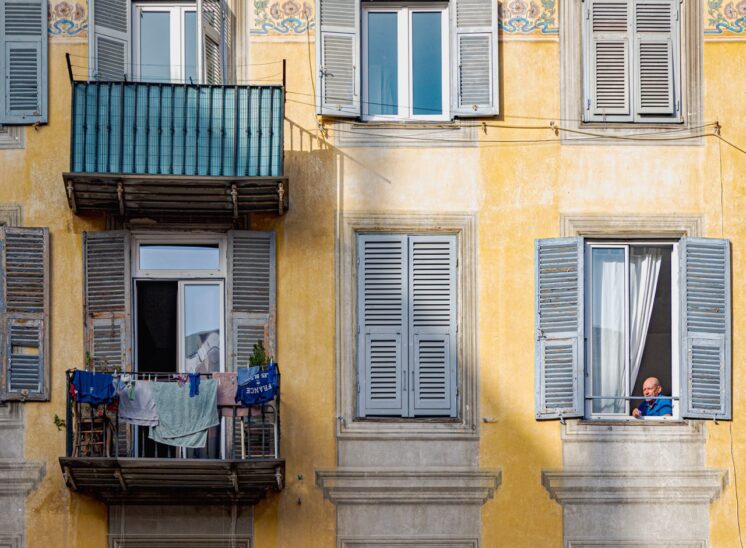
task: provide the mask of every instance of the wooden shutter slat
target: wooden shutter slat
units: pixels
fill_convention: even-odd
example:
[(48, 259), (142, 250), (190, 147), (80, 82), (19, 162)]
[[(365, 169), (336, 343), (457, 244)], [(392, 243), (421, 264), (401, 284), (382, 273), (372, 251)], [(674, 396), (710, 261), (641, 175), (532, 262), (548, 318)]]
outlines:
[(226, 7), (225, 0), (198, 0), (197, 7), (199, 15), (203, 49), (202, 56), (202, 78), (204, 83), (213, 84), (224, 84), (227, 78), (226, 55)]
[(696, 238), (682, 238), (679, 251), (680, 273), (680, 314), (682, 377), (681, 387), (682, 417), (689, 418), (729, 419), (732, 415), (731, 402), (731, 298), (730, 287), (730, 245), (727, 240)]
[(584, 374), (583, 346), (584, 336), (583, 313), (584, 309), (583, 248), (583, 238), (555, 238), (537, 240), (535, 246), (535, 308), (536, 342), (535, 354), (536, 366), (535, 380), (536, 404), (536, 417), (542, 419), (576, 417), (582, 416), (584, 411)]
[(89, 25), (93, 32), (90, 42), (90, 76), (92, 80), (109, 81), (120, 81), (131, 78), (131, 40), (130, 36), (131, 4), (130, 0), (96, 0), (90, 2), (89, 15)]
[(635, 53), (636, 109), (638, 114), (649, 115), (675, 115), (674, 92), (674, 78), (673, 69), (675, 57), (674, 38), (677, 34), (675, 15), (676, 9), (670, 1), (650, 0), (636, 0), (635, 5)]
[(5, 227), (0, 230), (0, 246), (2, 250), (2, 297), (0, 304), (2, 315), (2, 325), (5, 335), (2, 351), (3, 365), (0, 399), (15, 400), (48, 401), (50, 388), (49, 334), (49, 234), (46, 228), (27, 228)]

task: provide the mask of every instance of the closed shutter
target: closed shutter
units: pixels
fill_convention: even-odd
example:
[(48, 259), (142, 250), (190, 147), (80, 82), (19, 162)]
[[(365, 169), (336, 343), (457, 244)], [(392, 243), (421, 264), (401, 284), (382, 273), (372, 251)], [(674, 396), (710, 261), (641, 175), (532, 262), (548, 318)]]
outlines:
[(225, 0), (197, 0), (197, 6), (201, 28), (203, 50), (202, 55), (202, 75), (203, 83), (212, 84), (224, 84), (226, 76), (225, 21), (225, 15), (226, 11)]
[(2, 295), (0, 301), (4, 338), (2, 351), (3, 379), (0, 400), (21, 400), (48, 401), (50, 392), (49, 331), (49, 234), (47, 228), (17, 228), (5, 227), (0, 230), (0, 246), (2, 250)]
[(452, 72), (454, 76), (452, 91), (452, 114), (461, 117), (495, 115), (499, 112), (497, 68), (497, 3), (493, 0), (456, 0), (451, 3)]
[(634, 5), (635, 9), (635, 79), (636, 112), (641, 115), (675, 115), (674, 60), (677, 56), (678, 16), (679, 2), (671, 0), (636, 0)]
[(17, 124), (46, 123), (48, 114), (47, 19), (47, 2), (40, 0), (1, 0), (0, 5), (0, 28), (2, 32), (0, 40), (0, 73), (3, 79), (2, 90), (0, 94), (0, 124)]
[(94, 30), (90, 44), (90, 55), (91, 79), (102, 81), (121, 81), (131, 78), (130, 14), (131, 0), (90, 0), (89, 5), (89, 27)]
[(456, 364), (457, 343), (456, 292), (456, 235), (436, 236), (409, 236), (409, 340), (412, 387), (412, 396), (410, 406), (410, 416), (457, 416), (456, 391), (457, 387)]
[(83, 233), (84, 270), (85, 345), (87, 354), (95, 370), (124, 371), (132, 371), (131, 301), (130, 235), (128, 231), (116, 231)]
[(247, 367), (254, 344), (261, 340), (268, 355), (276, 357), (276, 248), (274, 232), (265, 232), (237, 230), (229, 232), (228, 251), (228, 280), (227, 284), (228, 306), (228, 365), (234, 372), (237, 367)]
[(360, 117), (360, 71), (359, 67), (360, 51), (360, 0), (318, 0), (316, 9), (318, 30), (316, 46), (317, 72), (318, 76), (317, 87), (319, 95), (317, 106), (319, 114), (343, 117)]
[(407, 316), (408, 277), (407, 270), (407, 237), (403, 235), (375, 234), (358, 236), (357, 245), (358, 269), (358, 407), (360, 416), (405, 416), (409, 414), (408, 377), (409, 373), (406, 364), (409, 338)]
[(630, 101), (631, 85), (631, 74), (632, 20), (631, 3), (627, 0), (588, 0), (584, 19), (585, 31), (585, 44), (586, 102), (585, 107), (586, 119), (590, 121), (632, 121), (632, 114)]
[(681, 405), (683, 418), (716, 419), (730, 420), (732, 416), (731, 401), (731, 309), (730, 248), (728, 240), (696, 238), (682, 238), (680, 246), (680, 280), (681, 346), (682, 376)]
[(535, 323), (536, 335), (535, 358), (536, 365), (535, 384), (536, 418), (541, 419), (579, 417), (584, 413), (584, 316), (583, 238), (536, 239), (535, 250)]

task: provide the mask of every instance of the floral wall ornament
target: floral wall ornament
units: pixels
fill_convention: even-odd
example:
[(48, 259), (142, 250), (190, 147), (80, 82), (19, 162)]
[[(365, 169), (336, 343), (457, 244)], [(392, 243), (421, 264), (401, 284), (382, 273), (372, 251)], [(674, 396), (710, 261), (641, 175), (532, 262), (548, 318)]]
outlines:
[(559, 31), (558, 26), (556, 0), (498, 0), (498, 26), (504, 34), (529, 35), (557, 35)]
[(297, 35), (304, 34), (310, 29), (314, 28), (314, 11), (313, 4), (308, 1), (298, 0), (254, 0), (255, 16), (252, 34), (265, 35)]
[(88, 25), (88, 17), (87, 2), (84, 0), (78, 2), (67, 0), (49, 0), (48, 5), (48, 30), (50, 37), (69, 38), (83, 38), (87, 37)]
[(708, 0), (705, 35), (733, 35), (746, 34), (746, 0), (742, 0), (739, 2), (719, 0)]

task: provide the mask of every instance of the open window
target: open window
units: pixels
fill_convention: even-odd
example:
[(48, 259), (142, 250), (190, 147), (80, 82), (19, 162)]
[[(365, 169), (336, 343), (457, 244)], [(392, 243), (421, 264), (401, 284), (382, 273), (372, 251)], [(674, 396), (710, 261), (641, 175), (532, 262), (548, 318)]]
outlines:
[[(685, 238), (676, 241), (586, 241), (582, 238), (538, 239), (536, 243), (536, 418), (558, 418), (577, 417), (617, 419), (629, 417), (636, 407), (655, 404), (657, 398), (670, 399), (673, 417), (727, 419), (731, 417), (730, 380), (730, 250), (728, 240)], [(643, 397), (642, 388), (644, 380), (651, 377), (658, 379), (663, 390), (660, 395)]]

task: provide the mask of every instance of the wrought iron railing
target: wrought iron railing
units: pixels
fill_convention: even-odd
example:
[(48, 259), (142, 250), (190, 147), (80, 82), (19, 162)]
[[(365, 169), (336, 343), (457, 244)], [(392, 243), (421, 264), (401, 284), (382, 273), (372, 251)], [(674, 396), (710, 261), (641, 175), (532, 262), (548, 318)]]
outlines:
[(233, 85), (229, 86), (166, 83), (72, 81), (71, 171), (75, 173), (113, 173), (176, 176), (278, 177), (283, 176), (283, 143), (284, 91), (282, 86)]
[[(221, 420), (220, 425), (209, 429), (207, 446), (203, 449), (186, 449), (154, 442), (148, 435), (149, 427), (132, 425), (120, 421), (119, 414), (118, 398), (128, 396), (121, 394), (108, 403), (92, 404), (79, 402), (71, 389), (74, 370), (68, 370), (67, 374), (66, 453), (68, 457), (91, 458), (197, 458), (243, 460), (280, 458), (280, 375), (278, 370), (277, 379), (277, 396), (270, 402), (245, 408), (234, 406), (219, 408)], [(178, 382), (179, 375), (171, 373), (128, 373), (128, 379), (133, 381)], [(212, 378), (212, 373), (201, 374), (202, 379)]]

